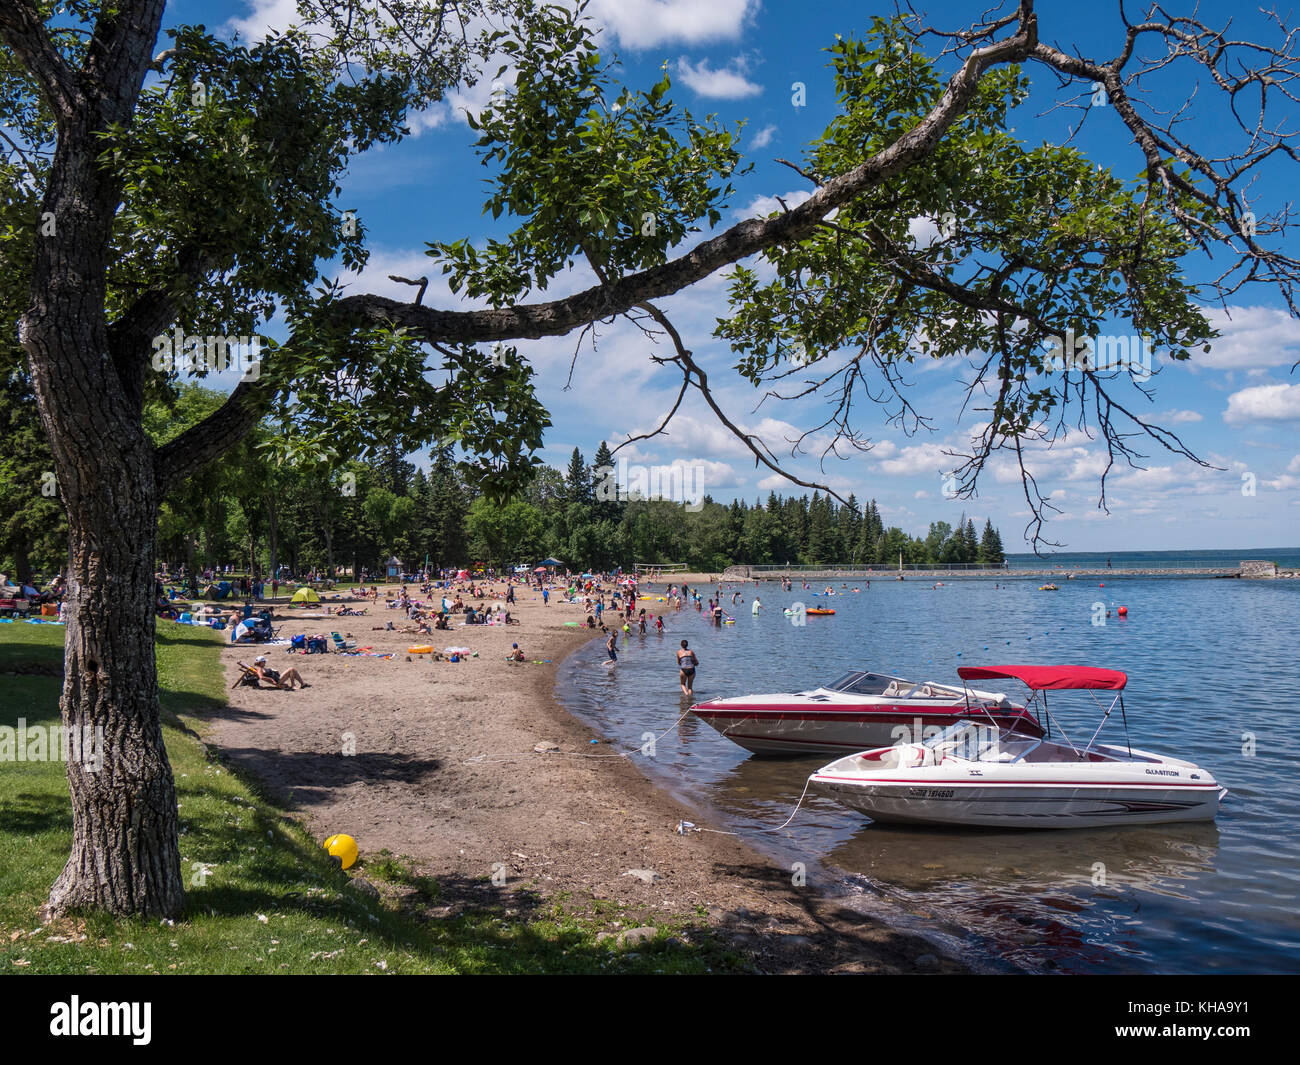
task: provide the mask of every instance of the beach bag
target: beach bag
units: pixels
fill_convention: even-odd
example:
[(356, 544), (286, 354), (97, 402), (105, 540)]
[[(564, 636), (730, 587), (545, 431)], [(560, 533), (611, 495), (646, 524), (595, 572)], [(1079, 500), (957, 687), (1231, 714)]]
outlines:
[(325, 636), (312, 636), (307, 641), (307, 647), (308, 653), (328, 653), (328, 646)]
[(305, 634), (298, 634), (291, 637), (291, 647), (295, 650), (306, 650), (307, 639)]

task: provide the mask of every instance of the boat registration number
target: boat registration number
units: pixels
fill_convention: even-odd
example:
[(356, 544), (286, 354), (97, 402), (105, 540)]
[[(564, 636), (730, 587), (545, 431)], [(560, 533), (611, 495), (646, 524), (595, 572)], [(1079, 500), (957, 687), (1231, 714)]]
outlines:
[(935, 799), (952, 798), (955, 793), (954, 789), (941, 789), (913, 788), (909, 790), (909, 797), (916, 798), (931, 798)]

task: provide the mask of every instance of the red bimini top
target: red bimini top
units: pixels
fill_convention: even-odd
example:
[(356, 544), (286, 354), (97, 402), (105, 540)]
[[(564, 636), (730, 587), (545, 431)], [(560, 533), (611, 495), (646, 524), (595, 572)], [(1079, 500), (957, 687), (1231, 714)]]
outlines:
[(980, 680), (1002, 678), (1011, 678), (1020, 680), (1033, 690), (1080, 689), (1123, 690), (1128, 679), (1125, 673), (1113, 670), (1075, 665), (1002, 665), (989, 667), (971, 666), (960, 666), (957, 671), (960, 677), (966, 680)]

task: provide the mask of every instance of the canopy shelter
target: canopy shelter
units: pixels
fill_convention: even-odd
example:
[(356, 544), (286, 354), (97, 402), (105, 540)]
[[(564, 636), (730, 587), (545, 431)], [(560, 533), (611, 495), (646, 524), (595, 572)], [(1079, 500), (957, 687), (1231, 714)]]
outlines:
[(546, 558), (539, 564), (544, 567), (551, 566), (559, 566), (563, 565), (562, 561), (554, 558)]
[(291, 599), (291, 603), (311, 603), (319, 605), (320, 601), (318, 593), (312, 587), (305, 586), (297, 589)]
[[(1127, 722), (1122, 693), (1127, 683), (1127, 675), (1121, 671), (1067, 664), (1040, 665), (960, 666), (957, 672), (963, 681), (1008, 678), (1020, 680), (1035, 693), (1032, 705), (1037, 703), (1041, 694), (1042, 711), (1047, 720), (1047, 731), (1050, 736), (1053, 723), (1065, 740), (1081, 757), (1085, 757), (1095, 743), (1117, 704), (1120, 708), (1127, 740)], [(1112, 691), (1116, 693), (1109, 706), (1104, 709), (1100, 722), (1087, 745), (1080, 751), (1053, 718), (1047, 706), (1047, 690), (1069, 690)]]
[(1004, 678), (1018, 679), (1034, 690), (1121, 690), (1126, 686), (1127, 678), (1125, 673), (1113, 670), (1075, 665), (1002, 665), (998, 666), (962, 666), (958, 668), (958, 675), (965, 680), (978, 680)]

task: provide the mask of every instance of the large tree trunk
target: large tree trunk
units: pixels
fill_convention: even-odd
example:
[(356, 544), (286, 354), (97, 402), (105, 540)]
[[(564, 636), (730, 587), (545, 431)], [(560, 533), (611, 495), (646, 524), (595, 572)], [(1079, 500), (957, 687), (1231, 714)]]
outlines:
[(149, 460), (113, 485), (126, 492), (104, 492), (69, 510), (69, 584), (62, 717), (71, 737), (103, 732), (95, 742), (103, 755), (100, 769), (69, 759), (67, 773), (72, 800), (73, 838), (70, 859), (52, 888), (47, 906), (48, 916), (90, 908), (121, 914), (175, 916), (183, 907), (184, 895), (178, 846), (178, 816), (174, 781), (163, 743), (156, 677), (153, 551), (156, 513), (152, 489), (152, 464)]
[(266, 501), (268, 528), (269, 574), (275, 575), (278, 564), (278, 514), (275, 496), (267, 496)]
[(326, 551), (326, 563), (327, 571), (333, 580), (335, 573), (335, 566), (332, 529), (329, 515), (321, 515), (320, 528)]
[(55, 473), (68, 518), (69, 548), (62, 721), (72, 736), (102, 733), (102, 764), (68, 760), (73, 836), (69, 860), (51, 889), (45, 912), (49, 918), (80, 908), (119, 914), (173, 916), (183, 907), (175, 786), (162, 739), (154, 650), (154, 552), (159, 491), (154, 451), (141, 422), (151, 323), (121, 332), (111, 344), (106, 316), (106, 277), (111, 231), (119, 191), (110, 172), (99, 165), (105, 128), (128, 123), (162, 14), (162, 0), (147, 0), (121, 21), (100, 27), (105, 36), (90, 51), (107, 62), (102, 96), (88, 97), (79, 78), (50, 71), (51, 92), (60, 93), (59, 142), (42, 206), (57, 228), (36, 241), (30, 304), (20, 320), (20, 338), (27, 352), (37, 403), (55, 461)]
[(13, 547), (13, 553), (16, 582), (20, 588), (32, 581), (32, 569), (29, 556), (24, 545), (18, 544)]

